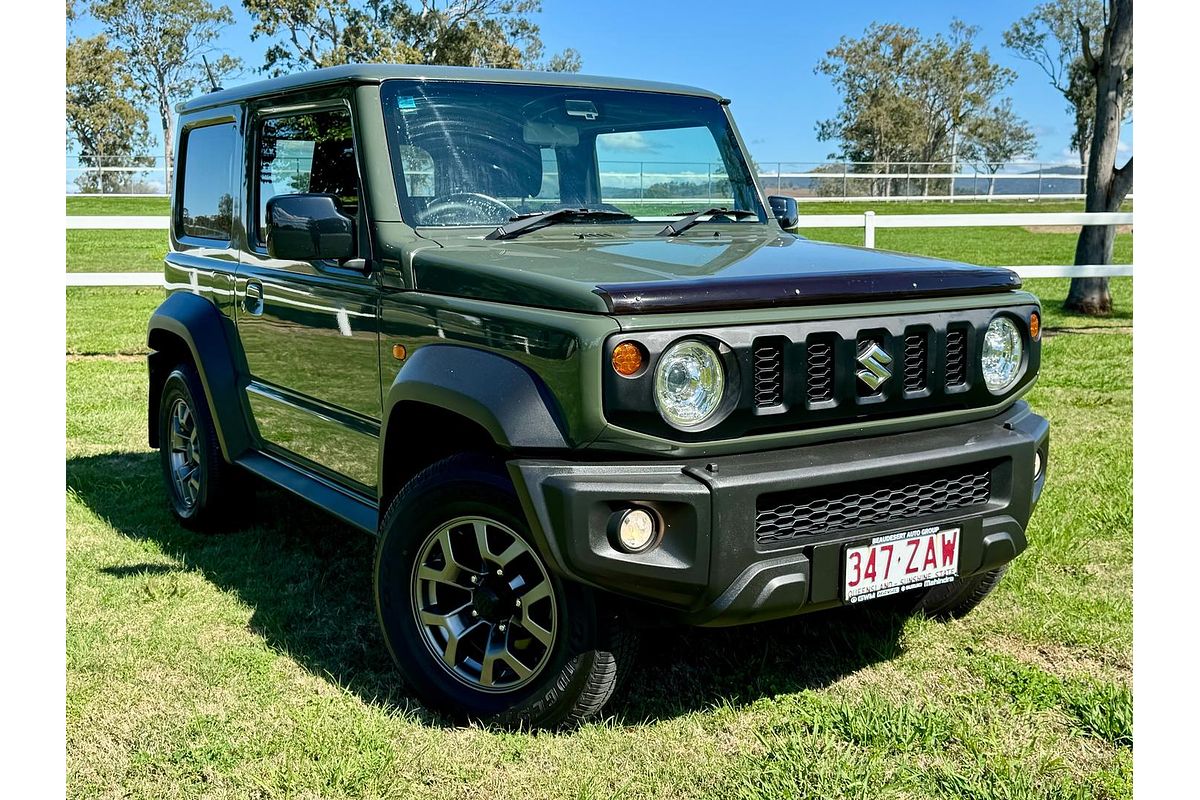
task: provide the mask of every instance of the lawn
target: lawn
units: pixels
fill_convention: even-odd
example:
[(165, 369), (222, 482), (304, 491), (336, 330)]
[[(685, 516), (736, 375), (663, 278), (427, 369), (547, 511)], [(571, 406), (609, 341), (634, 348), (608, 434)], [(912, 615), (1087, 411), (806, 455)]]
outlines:
[[(971, 228), (939, 229), (881, 229), (876, 232), (876, 245), (881, 248), (991, 265), (1072, 264), (1077, 235), (1064, 229), (1034, 232), (1023, 228)], [(161, 271), (162, 258), (167, 248), (166, 232), (153, 230), (67, 230), (67, 272), (140, 271)], [(801, 214), (850, 214), (872, 209), (881, 214), (943, 213), (985, 213), (1082, 211), (1082, 202), (929, 202), (905, 203), (806, 203), (801, 206)], [(170, 208), (165, 198), (67, 198), (67, 215), (166, 215)], [(800, 232), (816, 240), (862, 245), (862, 229), (817, 228)], [(1118, 233), (1114, 249), (1114, 263), (1132, 263), (1132, 233)]]
[(423, 711), (400, 684), (376, 631), (369, 591), (371, 541), (271, 490), (246, 509), (244, 529), (220, 536), (195, 535), (173, 524), (145, 433), (144, 324), (161, 291), (123, 289), (68, 289), (67, 420), (67, 670), (66, 707), (68, 790), (71, 797), (618, 797), (1125, 798), (1131, 796), (1132, 494), (1132, 280), (1114, 280), (1115, 315), (1101, 321), (1061, 313), (1067, 280), (1028, 281), (1045, 302), (1044, 372), (1029, 399), (1052, 422), (1049, 486), (1031, 526), (1030, 545), (993, 596), (965, 620), (946, 624), (839, 613), (729, 630), (671, 630), (648, 637), (627, 690), (609, 709), (612, 717), (571, 732), (529, 734), (447, 726)]

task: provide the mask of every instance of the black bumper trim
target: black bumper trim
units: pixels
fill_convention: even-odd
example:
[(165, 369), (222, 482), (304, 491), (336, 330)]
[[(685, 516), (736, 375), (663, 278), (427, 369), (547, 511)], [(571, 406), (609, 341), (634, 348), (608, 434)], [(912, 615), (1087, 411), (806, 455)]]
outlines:
[[(623, 464), (584, 464), (563, 460), (521, 459), (510, 462), (510, 469), (541, 552), (561, 576), (634, 599), (651, 602), (692, 624), (730, 625), (792, 615), (840, 604), (842, 547), (882, 533), (938, 524), (963, 528), (959, 573), (966, 575), (992, 569), (1015, 558), (1026, 546), (1025, 528), (1044, 484), (1046, 469), (1035, 481), (1033, 471), (1034, 451), (1047, 452), (1048, 423), (1020, 401), (999, 416), (983, 421), (927, 430), (692, 462)], [(975, 462), (991, 464), (992, 495), (985, 506), (886, 523), (793, 542), (756, 542), (754, 528), (756, 500), (760, 494), (842, 483), (857, 482)], [(661, 546), (639, 556), (620, 553), (606, 534), (608, 517), (632, 502), (657, 508), (666, 528)]]

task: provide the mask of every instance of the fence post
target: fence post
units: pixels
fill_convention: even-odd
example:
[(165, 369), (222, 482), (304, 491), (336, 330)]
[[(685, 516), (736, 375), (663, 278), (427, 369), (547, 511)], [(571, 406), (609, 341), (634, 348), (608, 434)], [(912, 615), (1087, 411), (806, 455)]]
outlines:
[(869, 210), (864, 213), (864, 247), (869, 248), (875, 248), (875, 212)]

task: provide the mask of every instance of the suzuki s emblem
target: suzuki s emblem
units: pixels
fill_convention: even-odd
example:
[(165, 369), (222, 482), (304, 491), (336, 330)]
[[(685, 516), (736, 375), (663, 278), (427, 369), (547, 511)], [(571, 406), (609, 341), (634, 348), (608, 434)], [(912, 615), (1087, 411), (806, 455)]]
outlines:
[(873, 342), (867, 342), (867, 347), (857, 355), (857, 361), (862, 365), (863, 369), (858, 370), (856, 374), (858, 378), (872, 390), (878, 390), (880, 386), (890, 378), (892, 374), (888, 367), (894, 360), (879, 345)]

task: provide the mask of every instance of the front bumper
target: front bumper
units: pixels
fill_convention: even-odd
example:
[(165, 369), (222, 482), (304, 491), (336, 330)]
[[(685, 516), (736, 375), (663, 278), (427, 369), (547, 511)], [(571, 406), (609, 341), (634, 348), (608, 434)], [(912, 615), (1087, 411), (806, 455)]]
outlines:
[[(731, 625), (782, 617), (839, 605), (844, 545), (862, 543), (877, 535), (935, 525), (961, 528), (959, 573), (968, 575), (992, 569), (1013, 559), (1027, 547), (1025, 528), (1045, 483), (1049, 424), (1021, 401), (1005, 412), (988, 420), (936, 429), (694, 461), (621, 463), (583, 463), (561, 460), (517, 459), (509, 466), (539, 548), (554, 570), (567, 578), (662, 607), (674, 617), (697, 625)], [(986, 472), (986, 497), (969, 507), (885, 519), (864, 517), (864, 525), (842, 519), (838, 530), (810, 535), (804, 529), (783, 537), (763, 536), (763, 498), (839, 489), (848, 484), (859, 497), (872, 485), (897, 485), (896, 476), (940, 475), (959, 467)], [(658, 547), (634, 556), (616, 549), (607, 531), (613, 514), (634, 504), (655, 509), (666, 529)], [(1041, 452), (1043, 468), (1034, 480), (1035, 452)]]

